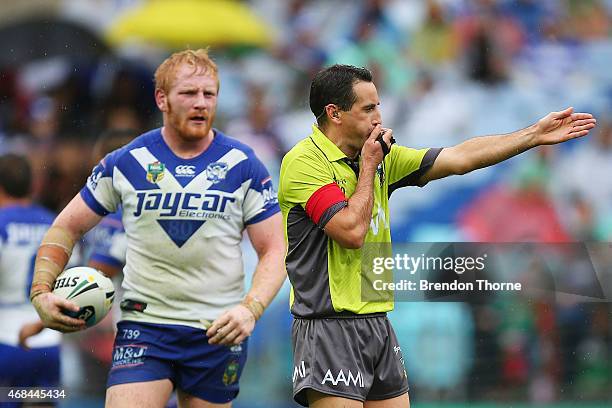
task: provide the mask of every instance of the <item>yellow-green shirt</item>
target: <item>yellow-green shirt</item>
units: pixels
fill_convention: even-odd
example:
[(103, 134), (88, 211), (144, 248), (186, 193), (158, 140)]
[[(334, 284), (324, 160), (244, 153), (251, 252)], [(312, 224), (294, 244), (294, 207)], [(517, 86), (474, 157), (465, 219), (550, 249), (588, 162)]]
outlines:
[(391, 244), (388, 200), (392, 191), (400, 187), (418, 184), (419, 178), (434, 162), (441, 149), (415, 149), (394, 145), (377, 170), (374, 180), (372, 217), (363, 248), (347, 250), (324, 233), (325, 224), (339, 211), (346, 206), (356, 187), (359, 173), (358, 162), (351, 160), (314, 125), (312, 134), (295, 145), (284, 157), (280, 172), (279, 201), (283, 216), (287, 246), (286, 267), (293, 288), (291, 310), (294, 315), (300, 317), (322, 317), (338, 315), (365, 314), (390, 311), (393, 307), (393, 300), (388, 298), (376, 301), (362, 296), (362, 259), (365, 251), (379, 244)]

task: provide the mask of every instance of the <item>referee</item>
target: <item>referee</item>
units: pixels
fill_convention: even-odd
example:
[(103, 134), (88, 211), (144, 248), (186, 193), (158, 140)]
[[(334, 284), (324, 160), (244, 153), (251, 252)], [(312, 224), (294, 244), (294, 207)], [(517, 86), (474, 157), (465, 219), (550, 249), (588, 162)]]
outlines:
[(344, 65), (333, 65), (316, 74), (310, 88), (310, 109), (317, 118), (311, 134), (291, 149), (283, 159), (280, 176), (279, 198), (288, 246), (286, 267), (292, 286), (291, 311), (295, 318), (292, 330), (294, 360), (293, 383), (294, 399), (303, 406), (328, 407), (409, 408), (408, 382), (398, 341), (385, 313), (393, 309), (392, 296), (377, 299), (363, 298), (361, 292), (362, 260), (369, 248), (391, 243), (388, 200), (393, 191), (401, 187), (426, 185), (429, 181), (493, 165), (539, 145), (554, 144), (587, 135), (596, 124), (593, 115), (573, 112), (573, 108), (551, 113), (527, 128), (508, 134), (472, 138), (453, 147), (417, 150), (393, 144), (393, 130), (382, 127), (379, 98), (371, 74), (367, 69)]

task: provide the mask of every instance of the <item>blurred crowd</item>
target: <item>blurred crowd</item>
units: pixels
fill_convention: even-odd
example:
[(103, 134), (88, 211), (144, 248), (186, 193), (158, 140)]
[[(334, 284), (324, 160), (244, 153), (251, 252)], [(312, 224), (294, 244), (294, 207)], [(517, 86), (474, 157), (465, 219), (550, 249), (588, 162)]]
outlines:
[[(251, 0), (245, 2), (273, 33), (274, 44), (266, 49), (212, 46), (211, 51), (219, 66), (221, 84), (216, 127), (252, 146), (276, 179), (283, 154), (309, 132), (314, 119), (307, 102), (312, 75), (328, 64), (343, 63), (371, 68), (381, 97), (384, 126), (393, 128), (398, 143), (416, 148), (449, 146), (476, 135), (506, 132), (529, 125), (549, 111), (571, 106), (596, 115), (599, 124), (591, 137), (562, 146), (544, 147), (499, 166), (398, 194), (392, 209), (394, 242), (424, 241), (557, 242), (612, 241), (612, 119), (608, 114), (612, 109), (612, 0), (287, 0)], [(610, 303), (532, 303), (518, 297), (498, 296), (475, 306), (458, 303), (401, 303), (393, 316), (406, 360), (415, 400), (507, 399), (546, 402), (569, 399), (609, 400), (612, 383)], [(120, 130), (139, 134), (162, 123), (153, 98), (153, 69), (167, 53), (157, 51), (146, 58), (108, 50), (92, 61), (58, 57), (0, 66), (0, 152), (26, 153), (34, 165), (36, 201), (57, 212), (80, 190), (93, 164), (90, 160), (93, 141), (106, 132)], [(286, 300), (281, 296), (253, 337), (252, 371), (262, 364), (274, 372), (265, 391), (254, 373), (245, 372), (243, 395), (277, 395), (279, 407), (289, 398), (291, 373)], [(435, 371), (435, 360), (447, 364), (445, 373)]]

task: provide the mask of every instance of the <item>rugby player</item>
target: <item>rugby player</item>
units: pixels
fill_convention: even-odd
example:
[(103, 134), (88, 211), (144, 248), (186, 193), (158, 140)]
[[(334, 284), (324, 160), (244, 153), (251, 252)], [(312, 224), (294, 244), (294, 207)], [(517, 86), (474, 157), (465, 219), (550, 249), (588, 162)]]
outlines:
[[(247, 340), (256, 322), (277, 292), (285, 278), (283, 259), (285, 251), (278, 202), (269, 174), (250, 148), (211, 127), (215, 118), (219, 85), (217, 66), (205, 50), (175, 52), (159, 66), (155, 74), (155, 101), (163, 116), (163, 126), (143, 134), (127, 145), (107, 155), (94, 169), (85, 186), (57, 217), (43, 241), (37, 257), (30, 298), (46, 326), (66, 332), (82, 329), (84, 322), (65, 316), (60, 309), (68, 303), (51, 293), (52, 286), (75, 242), (106, 215), (121, 207), (127, 242), (126, 262), (123, 282), (122, 319), (118, 324), (106, 397), (106, 407), (163, 407), (175, 386), (182, 407), (229, 407), (238, 393), (238, 380), (246, 360)], [(259, 259), (250, 289), (244, 297), (244, 277), (240, 245), (245, 228)]]

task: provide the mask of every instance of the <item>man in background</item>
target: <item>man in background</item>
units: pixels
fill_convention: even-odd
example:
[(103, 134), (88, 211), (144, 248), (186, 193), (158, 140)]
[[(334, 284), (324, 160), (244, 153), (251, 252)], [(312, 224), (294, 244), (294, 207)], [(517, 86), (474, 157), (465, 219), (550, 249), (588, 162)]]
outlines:
[(18, 345), (20, 328), (26, 322), (36, 321), (38, 317), (29, 300), (29, 289), (31, 284), (36, 254), (43, 237), (53, 221), (55, 214), (33, 203), (30, 197), (32, 181), (32, 173), (30, 165), (26, 158), (15, 154), (0, 155), (0, 320), (1, 324), (0, 337), (0, 387), (8, 387), (16, 389), (20, 387), (58, 387), (60, 383), (60, 333), (47, 329), (34, 338), (29, 343), (30, 350), (26, 350)]

